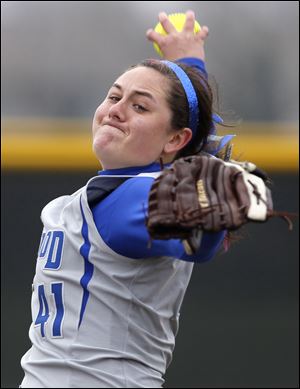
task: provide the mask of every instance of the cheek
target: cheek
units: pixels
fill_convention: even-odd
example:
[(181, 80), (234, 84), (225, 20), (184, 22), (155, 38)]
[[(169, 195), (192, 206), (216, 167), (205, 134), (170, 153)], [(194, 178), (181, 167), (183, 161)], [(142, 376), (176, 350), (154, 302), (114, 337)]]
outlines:
[(105, 103), (102, 103), (96, 110), (94, 115), (93, 122), (93, 130), (95, 130), (96, 126), (100, 124), (106, 114), (106, 110), (107, 111)]
[(151, 121), (138, 124), (138, 128), (143, 128), (143, 135), (144, 139), (147, 139), (147, 143), (153, 144), (157, 144), (157, 143), (161, 144), (165, 142), (168, 137), (167, 128), (167, 122), (165, 121), (159, 120), (158, 121), (156, 117), (151, 120)]
[(136, 131), (132, 132), (133, 137), (130, 139), (133, 143), (135, 149), (139, 154), (143, 154), (147, 156), (155, 154), (160, 153), (164, 145), (164, 138), (163, 133), (164, 129), (160, 128), (160, 126), (157, 126), (157, 123), (146, 123), (142, 121), (137, 121), (135, 127)]

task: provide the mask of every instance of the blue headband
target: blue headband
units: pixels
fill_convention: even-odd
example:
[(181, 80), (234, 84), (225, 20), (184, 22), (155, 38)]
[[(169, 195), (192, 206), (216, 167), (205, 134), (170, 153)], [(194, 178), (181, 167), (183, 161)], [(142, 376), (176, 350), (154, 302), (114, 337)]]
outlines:
[[(189, 127), (193, 131), (193, 136), (196, 134), (198, 126), (199, 114), (198, 99), (194, 88), (188, 76), (181, 67), (174, 63), (166, 60), (160, 61), (168, 66), (174, 72), (181, 83), (185, 91), (189, 106)], [(213, 122), (218, 124), (222, 124), (223, 120), (220, 116), (215, 113), (214, 112), (212, 116)], [(211, 129), (210, 134), (216, 134), (216, 129), (214, 124)]]
[(188, 101), (189, 109), (189, 127), (192, 131), (194, 136), (197, 132), (199, 112), (197, 95), (193, 86), (189, 78), (182, 68), (176, 64), (166, 60), (161, 61), (168, 66), (176, 75), (180, 81), (183, 87)]

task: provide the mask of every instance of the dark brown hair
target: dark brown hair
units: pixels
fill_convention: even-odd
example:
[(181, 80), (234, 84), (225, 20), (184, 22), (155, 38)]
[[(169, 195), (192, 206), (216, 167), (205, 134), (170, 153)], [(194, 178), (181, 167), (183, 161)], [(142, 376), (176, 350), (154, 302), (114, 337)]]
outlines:
[[(206, 79), (198, 70), (186, 65), (177, 63), (186, 73), (192, 83), (197, 95), (199, 111), (198, 126), (197, 131), (189, 143), (177, 153), (175, 159), (186, 156), (198, 153), (202, 148), (213, 125), (212, 120), (212, 115), (213, 95), (210, 87)], [(180, 81), (172, 70), (165, 64), (159, 60), (151, 59), (147, 59), (136, 65), (133, 65), (130, 69), (138, 67), (146, 67), (154, 69), (166, 77), (170, 82), (171, 86), (167, 92), (167, 101), (172, 112), (171, 127), (176, 130), (186, 127), (189, 127), (189, 107), (186, 95), (182, 85)]]

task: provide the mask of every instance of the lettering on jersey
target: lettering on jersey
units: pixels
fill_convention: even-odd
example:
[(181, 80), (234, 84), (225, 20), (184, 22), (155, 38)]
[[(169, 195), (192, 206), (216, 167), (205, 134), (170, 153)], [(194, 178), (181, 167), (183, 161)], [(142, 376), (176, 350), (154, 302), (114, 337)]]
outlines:
[(59, 230), (60, 231), (53, 231), (43, 232), (42, 235), (38, 255), (38, 257), (42, 259), (45, 258), (47, 259), (44, 269), (54, 270), (58, 270), (60, 267), (62, 258), (64, 242), (64, 232)]
[(54, 297), (56, 309), (56, 314), (53, 322), (52, 335), (54, 337), (62, 337), (62, 324), (64, 316), (65, 308), (64, 310), (63, 289), (63, 283), (61, 282), (59, 283), (52, 283), (51, 286), (51, 291)]
[(51, 233), (51, 231), (50, 231), (46, 234), (44, 231), (42, 234), (40, 246), (39, 253), (39, 257), (42, 258), (44, 257), (47, 251), (50, 239)]
[(58, 283), (51, 283), (51, 290), (52, 298), (54, 298), (54, 306), (55, 310), (52, 315), (50, 311), (48, 302), (50, 298), (50, 294), (47, 298), (44, 284), (39, 284), (37, 289), (39, 304), (39, 310), (36, 318), (34, 323), (36, 327), (40, 325), (41, 334), (42, 338), (45, 338), (45, 327), (49, 319), (49, 318), (53, 317), (51, 329), (51, 337), (55, 338), (59, 338), (63, 337), (62, 330), (62, 322), (64, 317), (64, 313), (63, 288), (63, 283), (62, 282)]
[(41, 333), (41, 335), (44, 339), (45, 335), (45, 325), (46, 325), (49, 318), (49, 308), (47, 300), (45, 294), (44, 286), (45, 285), (42, 284), (38, 285), (38, 291), (39, 307), (39, 311), (34, 324), (37, 326), (40, 325)]

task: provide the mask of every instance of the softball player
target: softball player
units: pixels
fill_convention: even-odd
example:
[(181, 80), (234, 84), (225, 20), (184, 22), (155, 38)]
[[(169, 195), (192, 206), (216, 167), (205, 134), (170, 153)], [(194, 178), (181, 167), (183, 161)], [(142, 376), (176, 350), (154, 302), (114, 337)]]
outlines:
[[(194, 262), (203, 262), (213, 257), (224, 238), (224, 232), (213, 234), (203, 234), (201, 246), (196, 255), (187, 255), (181, 240), (150, 241), (145, 225), (148, 197), (151, 186), (161, 169), (159, 159), (166, 167), (175, 158), (186, 153), (194, 153), (204, 146), (206, 137), (212, 130), (212, 100), (205, 80), (204, 43), (208, 30), (204, 27), (197, 37), (192, 38), (194, 14), (188, 11), (186, 26), (180, 34), (174, 34), (173, 27), (163, 13), (159, 17), (166, 31), (174, 35), (174, 40), (168, 44), (168, 54), (165, 59), (179, 59), (182, 67), (168, 61), (146, 61), (122, 74), (112, 86), (102, 104), (96, 110), (93, 123), (93, 147), (103, 169), (82, 188), (73, 194), (57, 198), (46, 205), (41, 214), (43, 229), (37, 259), (32, 298), (32, 324), (29, 331), (32, 346), (20, 361), (25, 375), (20, 387), (95, 387), (100, 388), (123, 387), (162, 387), (164, 374), (172, 358), (182, 301), (192, 273)], [(161, 37), (149, 30), (147, 37), (161, 45)], [(178, 47), (178, 35), (185, 48)]]

